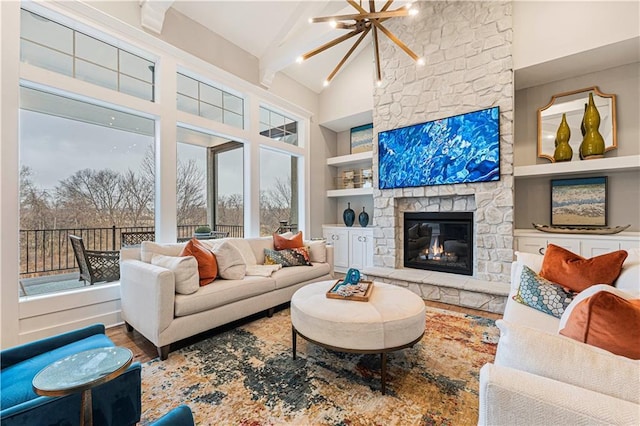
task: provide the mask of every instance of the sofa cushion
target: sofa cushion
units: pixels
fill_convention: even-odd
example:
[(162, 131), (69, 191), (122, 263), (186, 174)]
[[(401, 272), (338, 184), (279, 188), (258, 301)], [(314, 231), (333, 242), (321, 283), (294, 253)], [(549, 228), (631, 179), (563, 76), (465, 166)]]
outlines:
[(575, 291), (579, 292), (594, 284), (613, 284), (620, 274), (623, 263), (628, 255), (626, 251), (620, 250), (586, 259), (579, 255), (553, 244), (549, 244), (545, 253), (542, 267), (539, 273), (542, 277)]
[(520, 286), (513, 300), (555, 317), (560, 318), (567, 307), (575, 297), (576, 293), (569, 291), (565, 291), (563, 287), (548, 280), (538, 275), (528, 267), (524, 265), (520, 278)]
[(495, 321), (501, 333), (496, 355), (495, 365), (512, 368), (567, 383), (635, 403), (640, 400), (640, 381), (629, 378), (640, 377), (640, 362), (616, 355), (596, 347), (584, 344), (560, 335), (548, 333), (502, 320)]
[[(248, 276), (240, 280), (218, 280), (214, 284), (198, 288), (198, 292), (188, 295), (176, 294), (174, 308), (176, 317), (186, 316), (205, 311), (234, 302), (269, 292), (275, 290), (275, 280), (271, 278), (259, 277), (250, 277)], [(210, 315), (216, 315), (215, 312)]]
[(263, 237), (247, 238), (246, 240), (250, 245), (253, 251), (257, 264), (264, 264), (264, 248), (274, 249), (273, 239), (272, 235), (268, 237)]
[(303, 266), (311, 266), (309, 259), (309, 255), (305, 247), (300, 247), (291, 249), (275, 250), (265, 249), (265, 265), (271, 265), (278, 264), (284, 267)]
[(309, 254), (309, 260), (312, 262), (318, 262), (322, 263), (326, 262), (326, 240), (304, 240), (304, 245), (307, 249)]
[(169, 256), (180, 256), (181, 252), (185, 246), (185, 243), (158, 243), (147, 241), (143, 241), (141, 245), (140, 252), (140, 259), (144, 262), (151, 263), (151, 258), (156, 254), (164, 255)]
[(290, 237), (285, 236), (275, 233), (273, 235), (274, 249), (279, 250), (302, 247), (304, 246), (303, 240), (303, 236), (302, 231), (300, 231), (294, 235)]
[(275, 285), (277, 289), (288, 287), (293, 285), (325, 276), (330, 273), (330, 268), (328, 263), (312, 263), (312, 266), (295, 266), (281, 269), (273, 273), (271, 277), (275, 280)]
[(218, 273), (218, 267), (216, 259), (214, 255), (209, 248), (200, 241), (194, 238), (187, 242), (180, 254), (180, 256), (194, 256), (198, 264), (199, 282), (200, 286), (204, 286), (214, 281)]
[(33, 377), (41, 370), (53, 362), (74, 354), (88, 350), (104, 347), (109, 347), (114, 346), (113, 342), (104, 334), (96, 334), (69, 344), (44, 353), (21, 362), (12, 365), (2, 370), (1, 374), (0, 389), (1, 408), (2, 410), (33, 399), (39, 396), (33, 391), (32, 384)]
[(638, 360), (640, 356), (640, 299), (636, 299), (616, 288), (606, 285), (597, 285), (591, 287), (580, 294), (561, 320), (559, 327), (560, 334), (571, 338), (606, 350), (615, 354)]
[(190, 294), (198, 290), (199, 286), (199, 276), (197, 260), (193, 256), (179, 257), (160, 255), (156, 254), (151, 259), (151, 264), (163, 267), (170, 270), (174, 273), (175, 287), (175, 292), (183, 294)]
[(229, 280), (241, 280), (246, 275), (246, 265), (243, 257), (239, 250), (232, 244), (228, 241), (223, 241), (212, 249), (218, 264), (218, 273), (221, 278)]

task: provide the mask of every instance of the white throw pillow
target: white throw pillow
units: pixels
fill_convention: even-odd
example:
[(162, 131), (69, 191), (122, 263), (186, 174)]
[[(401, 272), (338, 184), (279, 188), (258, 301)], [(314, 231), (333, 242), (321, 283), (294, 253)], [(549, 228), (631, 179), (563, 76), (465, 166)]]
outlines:
[(494, 364), (531, 373), (636, 403), (640, 400), (640, 381), (636, 379), (640, 376), (640, 361), (632, 360), (560, 335), (555, 335), (502, 320), (495, 321), (501, 333)]
[(244, 260), (244, 263), (248, 266), (252, 265), (256, 265), (257, 263), (256, 257), (250, 244), (246, 239), (242, 238), (230, 238), (226, 240), (237, 248), (241, 254)]
[(218, 274), (222, 279), (236, 280), (240, 280), (244, 278), (246, 273), (246, 265), (241, 253), (234, 245), (227, 241), (223, 241), (211, 250), (215, 255), (218, 267)]
[(583, 301), (597, 293), (602, 291), (611, 293), (625, 300), (632, 300), (638, 297), (607, 284), (598, 284), (589, 287), (576, 295), (576, 296), (562, 314), (558, 328), (558, 332), (566, 327), (566, 325), (575, 307)]
[(623, 264), (621, 273), (614, 283), (615, 287), (624, 291), (630, 293), (636, 297), (640, 295), (640, 249), (637, 248), (627, 249), (628, 255)]
[(311, 262), (318, 263), (326, 263), (326, 240), (305, 240), (304, 244), (308, 249), (309, 257)]
[(141, 245), (141, 252), (140, 256), (142, 261), (147, 263), (151, 263), (151, 259), (154, 255), (158, 254), (168, 256), (179, 256), (186, 243), (157, 243), (148, 241), (144, 241)]
[(199, 288), (199, 277), (197, 260), (192, 256), (188, 256), (180, 257), (160, 255), (156, 254), (151, 259), (151, 264), (163, 267), (170, 270), (174, 273), (175, 285), (175, 291), (178, 293), (187, 295), (196, 292)]

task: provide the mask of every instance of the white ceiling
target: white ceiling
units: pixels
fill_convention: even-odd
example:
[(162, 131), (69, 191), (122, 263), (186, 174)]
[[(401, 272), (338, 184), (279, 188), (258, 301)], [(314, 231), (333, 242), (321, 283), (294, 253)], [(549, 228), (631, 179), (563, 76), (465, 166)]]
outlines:
[[(296, 58), (302, 54), (346, 33), (346, 30), (332, 29), (328, 23), (308, 23), (309, 18), (339, 14), (354, 13), (355, 9), (342, 0), (304, 1), (283, 0), (279, 1), (265, 0), (206, 1), (188, 0), (165, 1), (160, 0), (142, 0), (147, 6), (166, 10), (169, 7), (201, 24), (259, 59), (261, 83), (268, 87), (275, 72), (282, 72), (317, 93), (322, 91), (324, 81), (355, 41), (356, 36), (313, 57), (301, 64), (296, 63)], [(367, 46), (371, 45), (371, 37), (367, 36), (352, 55), (351, 59), (355, 58)], [(407, 3), (407, 1), (396, 1), (390, 9), (395, 9)], [(385, 1), (378, 1), (375, 10), (381, 9)], [(343, 67), (348, 67), (350, 60)]]

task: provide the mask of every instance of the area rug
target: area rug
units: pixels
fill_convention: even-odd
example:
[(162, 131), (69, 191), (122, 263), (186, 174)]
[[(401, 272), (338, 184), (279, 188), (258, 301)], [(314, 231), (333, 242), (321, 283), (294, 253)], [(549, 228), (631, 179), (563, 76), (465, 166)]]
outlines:
[(298, 338), (297, 360), (292, 360), (290, 313), (288, 309), (277, 312), (272, 318), (265, 317), (216, 335), (174, 352), (164, 361), (156, 359), (144, 364), (142, 371), (142, 425), (146, 425), (177, 405), (187, 404), (192, 408), (197, 425), (235, 425), (254, 426), (287, 424), (298, 425), (476, 425), (478, 417), (478, 376), (480, 367), (494, 359), (498, 332), (493, 320), (427, 307), (426, 334), (414, 347), (389, 354), (387, 360), (387, 378), (386, 395), (382, 395), (380, 381), (380, 356), (341, 353), (322, 348)]

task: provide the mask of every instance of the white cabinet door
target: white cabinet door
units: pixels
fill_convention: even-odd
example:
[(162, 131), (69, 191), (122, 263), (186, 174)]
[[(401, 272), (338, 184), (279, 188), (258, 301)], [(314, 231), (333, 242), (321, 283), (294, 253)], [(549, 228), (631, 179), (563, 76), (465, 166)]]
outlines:
[(535, 237), (519, 237), (516, 239), (517, 243), (517, 251), (528, 253), (543, 254), (546, 248), (547, 244), (547, 239), (543, 237), (539, 238)]
[(349, 231), (350, 239), (350, 254), (349, 258), (350, 262), (350, 267), (360, 269), (372, 265), (373, 251), (373, 233), (371, 230), (363, 229), (350, 229)]
[(559, 246), (576, 254), (581, 255), (581, 247), (580, 240), (576, 239), (568, 239), (552, 237), (547, 239), (547, 244), (553, 244)]
[(323, 228), (323, 237), (326, 239), (327, 243), (334, 246), (334, 270), (338, 272), (345, 272), (349, 266), (349, 234), (346, 228)]
[(547, 245), (550, 243), (564, 248), (573, 252), (573, 253), (580, 254), (581, 250), (580, 240), (572, 239), (567, 239), (552, 237), (553, 238), (539, 237), (517, 237), (517, 250), (521, 252), (534, 253), (544, 255)]
[(582, 245), (581, 255), (586, 258), (589, 258), (607, 253), (621, 249), (620, 248), (620, 243), (615, 240), (593, 239), (582, 240), (581, 246)]

